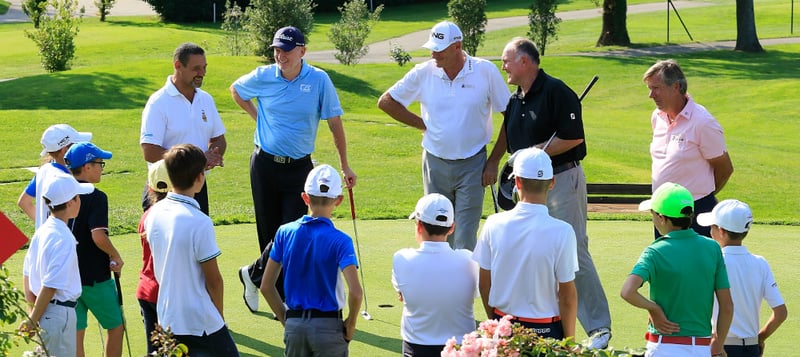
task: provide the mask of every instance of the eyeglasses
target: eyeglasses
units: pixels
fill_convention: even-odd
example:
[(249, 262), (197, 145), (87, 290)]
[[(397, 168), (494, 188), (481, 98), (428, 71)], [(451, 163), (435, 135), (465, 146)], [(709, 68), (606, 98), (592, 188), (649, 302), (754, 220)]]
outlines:
[(93, 161), (89, 163), (94, 164), (100, 165), (101, 168), (104, 168), (106, 163), (103, 161)]

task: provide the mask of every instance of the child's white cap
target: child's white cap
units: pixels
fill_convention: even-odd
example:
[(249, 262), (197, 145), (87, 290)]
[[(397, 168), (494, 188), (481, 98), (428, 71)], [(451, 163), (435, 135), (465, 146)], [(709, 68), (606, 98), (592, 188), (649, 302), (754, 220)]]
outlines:
[(729, 199), (720, 202), (715, 206), (711, 212), (702, 213), (697, 215), (697, 223), (702, 226), (707, 226), (716, 225), (730, 232), (739, 233), (748, 232), (753, 221), (752, 211), (746, 203), (733, 199)]
[(322, 164), (314, 168), (309, 174), (305, 183), (305, 191), (308, 195), (321, 197), (336, 198), (342, 194), (342, 181), (337, 171), (331, 166), (326, 164)]
[(45, 178), (44, 187), (42, 194), (43, 197), (49, 200), (48, 206), (52, 208), (65, 203), (69, 201), (79, 194), (88, 194), (94, 191), (94, 185), (87, 183), (80, 183), (71, 175), (59, 173)]

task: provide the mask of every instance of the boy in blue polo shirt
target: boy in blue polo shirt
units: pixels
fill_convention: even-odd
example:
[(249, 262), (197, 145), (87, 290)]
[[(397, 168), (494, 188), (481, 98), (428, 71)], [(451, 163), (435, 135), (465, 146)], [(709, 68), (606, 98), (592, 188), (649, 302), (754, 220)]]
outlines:
[[(77, 357), (85, 357), (84, 341), (89, 309), (102, 327), (107, 330), (107, 342), (105, 346), (105, 356), (118, 357), (122, 355), (122, 346), (124, 330), (121, 309), (118, 303), (116, 286), (111, 276), (111, 271), (119, 273), (124, 263), (108, 235), (108, 196), (98, 188), (92, 192), (81, 196), (82, 203), (78, 216), (68, 223), (78, 243), (77, 250), (82, 289), (82, 293), (75, 310), (77, 318)], [(104, 150), (88, 142), (79, 142), (72, 145), (65, 154), (65, 162), (77, 181), (95, 184), (100, 182), (106, 161), (112, 157), (112, 153)]]
[[(260, 290), (278, 319), (285, 327), (284, 341), (286, 345), (285, 356), (309, 356), (323, 354), (330, 356), (348, 356), (348, 343), (353, 337), (363, 295), (357, 273), (357, 261), (352, 240), (344, 233), (335, 228), (330, 219), (332, 211), (342, 202), (342, 182), (336, 170), (328, 165), (320, 165), (310, 172), (305, 183), (305, 189), (301, 197), (312, 213), (284, 225), (278, 229), (261, 284)], [(285, 275), (284, 286), (286, 305), (282, 301), (275, 284), (282, 269)], [(347, 319), (342, 322), (342, 310), (345, 299), (342, 275), (349, 289)]]

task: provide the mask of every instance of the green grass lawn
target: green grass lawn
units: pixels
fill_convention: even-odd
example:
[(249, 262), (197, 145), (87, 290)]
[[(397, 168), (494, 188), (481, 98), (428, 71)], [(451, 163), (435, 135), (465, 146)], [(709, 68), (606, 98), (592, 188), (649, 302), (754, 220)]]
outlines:
[[(383, 356), (398, 355), (400, 348), (399, 325), (402, 306), (397, 300), (390, 281), (392, 253), (401, 248), (415, 246), (413, 235), (413, 222), (406, 220), (380, 220), (362, 221), (357, 223), (369, 311), (374, 321), (359, 320), (351, 351), (353, 356)], [(652, 225), (648, 222), (590, 221), (588, 227), (591, 250), (605, 289), (612, 313), (613, 337), (611, 345), (617, 348), (628, 347), (643, 347), (647, 318), (646, 312), (630, 306), (619, 297), (621, 285), (641, 252), (652, 238)], [(225, 280), (225, 317), (243, 356), (282, 356), (282, 329), (279, 323), (272, 320), (266, 302), (261, 298), (259, 314), (251, 314), (242, 303), (242, 290), (236, 274), (237, 267), (250, 263), (256, 256), (257, 242), (254, 225), (216, 226), (217, 240), (224, 254), (217, 258)], [(794, 254), (786, 245), (798, 235), (798, 227), (756, 225), (744, 242), (753, 253), (765, 256), (771, 265), (790, 312), (789, 320), (767, 341), (766, 356), (792, 356), (795, 352), (794, 338), (800, 322), (793, 312), (793, 307), (800, 304), (796, 292), (800, 287), (800, 282), (794, 278), (800, 271), (794, 260)], [(144, 333), (134, 292), (137, 281), (141, 250), (137, 236), (133, 234), (113, 236), (113, 240), (126, 262), (122, 277), (125, 313), (134, 357), (144, 355)], [(100, 356), (99, 332), (94, 318), (89, 318), (90, 324), (87, 330), (87, 356)], [(24, 251), (19, 251), (6, 265), (17, 283), (21, 284), (20, 272)], [(350, 219), (335, 220), (336, 225), (348, 234), (354, 234)], [(476, 318), (481, 320), (485, 317), (478, 298), (475, 306)], [(347, 213), (348, 209), (346, 202), (336, 210), (339, 214)], [(577, 339), (582, 340), (586, 336), (579, 326)], [(13, 350), (10, 356), (20, 356), (22, 348)], [(768, 316), (765, 308), (762, 312), (762, 323)], [(13, 326), (2, 326), (0, 330), (9, 331)], [(647, 287), (641, 290), (646, 296)]]

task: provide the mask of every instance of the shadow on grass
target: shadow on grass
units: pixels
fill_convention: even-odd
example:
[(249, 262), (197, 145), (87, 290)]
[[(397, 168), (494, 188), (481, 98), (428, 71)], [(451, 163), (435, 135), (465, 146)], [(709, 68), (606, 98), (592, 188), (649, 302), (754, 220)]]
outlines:
[(142, 91), (142, 87), (152, 87), (151, 83), (142, 77), (124, 77), (120, 75), (100, 72), (88, 74), (76, 74), (68, 72), (38, 75), (0, 82), (0, 108), (7, 109), (32, 110), (39, 109), (121, 109), (142, 108), (147, 101), (150, 90)]
[(245, 346), (261, 353), (257, 355), (253, 355), (245, 353), (241, 353), (241, 356), (282, 356), (284, 351), (283, 346), (275, 346), (270, 344), (243, 334), (230, 330), (232, 336), (237, 345)]
[(693, 77), (701, 76), (708, 78), (718, 77), (735, 79), (768, 80), (791, 78), (800, 78), (800, 66), (797, 66), (797, 54), (778, 50), (769, 50), (762, 53), (748, 53), (737, 51), (705, 51), (699, 52), (677, 53), (666, 55), (641, 56), (637, 57), (604, 57), (604, 61), (647, 68), (658, 60), (669, 58), (675, 59), (683, 68), (690, 83)]
[(314, 65), (323, 70), (328, 74), (338, 91), (348, 92), (360, 96), (358, 97), (377, 98), (384, 92), (373, 87), (372, 84), (363, 80), (343, 74), (330, 67), (318, 63)]
[[(389, 337), (377, 335), (363, 330), (359, 330), (357, 326), (356, 334), (355, 332), (354, 340), (394, 353), (399, 353), (402, 349), (402, 340), (398, 338)], [(382, 321), (375, 319), (368, 323), (381, 322)], [(364, 323), (363, 321), (358, 323)]]

